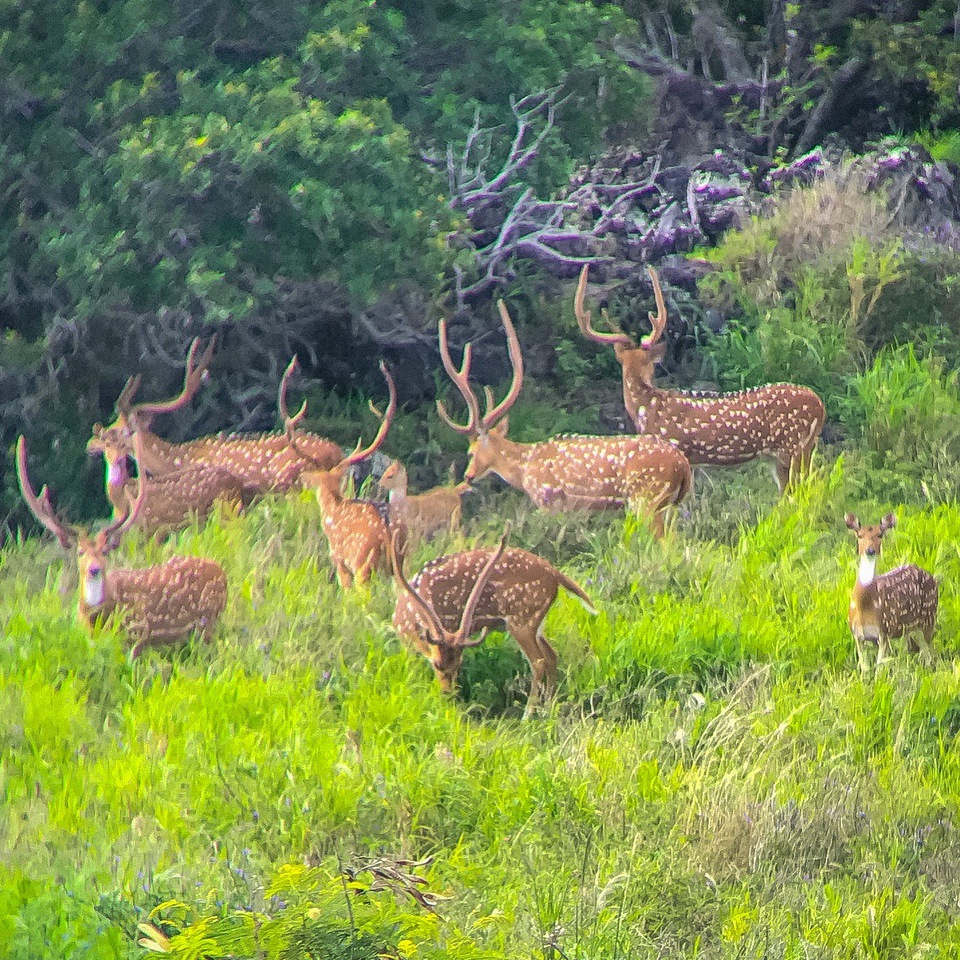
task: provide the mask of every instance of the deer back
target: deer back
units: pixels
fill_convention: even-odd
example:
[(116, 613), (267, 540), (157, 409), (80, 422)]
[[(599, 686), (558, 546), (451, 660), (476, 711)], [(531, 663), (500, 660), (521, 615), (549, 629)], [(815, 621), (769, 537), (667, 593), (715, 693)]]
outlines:
[(912, 629), (920, 629), (932, 634), (938, 610), (938, 585), (934, 575), (912, 563), (897, 568), (877, 577), (874, 582), (876, 587), (877, 612), (881, 633), (887, 637), (900, 637)]
[[(225, 607), (227, 596), (227, 582), (225, 572), (219, 563), (207, 558), (175, 556), (163, 563), (145, 568), (123, 568), (110, 570), (107, 575), (109, 595), (128, 632), (134, 637), (151, 644), (159, 644), (186, 638), (193, 631), (211, 633)], [(87, 619), (95, 617), (99, 610), (87, 608)]]

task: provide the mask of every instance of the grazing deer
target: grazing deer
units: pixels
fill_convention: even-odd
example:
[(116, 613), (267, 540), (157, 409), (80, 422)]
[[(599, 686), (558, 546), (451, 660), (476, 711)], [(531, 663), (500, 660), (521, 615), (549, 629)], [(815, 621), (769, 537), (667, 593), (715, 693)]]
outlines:
[[(562, 586), (579, 599), (592, 614), (596, 612), (588, 595), (580, 586), (543, 559), (525, 550), (506, 547), (509, 525), (496, 549), (476, 549), (441, 557), (426, 564), (411, 582), (405, 578), (395, 542), (390, 540), (391, 560), (398, 587), (398, 597), (392, 622), (393, 628), (429, 660), (444, 693), (454, 693), (465, 649), (481, 644), (490, 627), (509, 630), (531, 666), (532, 681), (524, 716), (531, 717), (540, 699), (551, 697), (556, 685), (557, 654), (543, 634), (543, 622)], [(478, 629), (483, 631), (477, 639), (469, 639)]]
[(378, 481), (380, 488), (388, 491), (389, 516), (392, 524), (397, 524), (406, 530), (408, 548), (443, 530), (455, 531), (460, 525), (462, 506), (461, 497), (472, 489), (468, 482), (433, 488), (419, 494), (408, 494), (408, 478), (406, 468), (398, 460), (392, 460)]
[[(189, 524), (192, 514), (203, 522), (219, 500), (238, 509), (244, 505), (246, 492), (242, 480), (226, 469), (201, 463), (188, 463), (183, 468), (150, 478), (150, 495), (139, 512), (134, 526), (148, 535), (180, 529)], [(136, 499), (140, 482), (129, 474), (127, 444), (117, 442), (115, 432), (102, 431), (88, 442), (88, 452), (103, 455), (106, 468), (106, 494), (113, 508), (113, 520), (129, 510), (129, 502)]]
[[(388, 521), (382, 506), (367, 500), (350, 499), (343, 496), (341, 489), (346, 471), (353, 465), (367, 458), (379, 448), (386, 436), (397, 408), (397, 397), (394, 382), (384, 363), (379, 366), (388, 384), (390, 400), (376, 437), (368, 447), (361, 449), (361, 440), (350, 455), (341, 459), (332, 468), (307, 470), (301, 474), (301, 484), (314, 488), (321, 512), (324, 533), (328, 540), (330, 556), (342, 588), (349, 589), (354, 582), (367, 583), (374, 568), (382, 572), (387, 571), (389, 540)], [(311, 455), (299, 447), (300, 437), (295, 428), (304, 412), (302, 408), (295, 417), (286, 417), (288, 441), (298, 455), (308, 460), (312, 459)]]
[(933, 655), (932, 638), (934, 633), (938, 607), (938, 583), (932, 574), (913, 564), (903, 565), (880, 576), (875, 575), (876, 560), (881, 551), (884, 535), (895, 526), (896, 518), (891, 512), (876, 526), (862, 526), (856, 516), (851, 513), (845, 516), (846, 525), (856, 534), (858, 555), (860, 559), (857, 579), (850, 602), (848, 621), (854, 635), (860, 671), (868, 670), (867, 643), (877, 646), (876, 667), (890, 655), (892, 639), (907, 638), (910, 651), (915, 653), (922, 648), (925, 658), (932, 663)]
[(762, 456), (773, 456), (780, 493), (788, 488), (792, 472), (806, 470), (825, 419), (825, 408), (819, 396), (809, 388), (782, 383), (727, 394), (704, 394), (660, 389), (654, 384), (655, 368), (666, 350), (662, 340), (668, 318), (657, 273), (648, 267), (657, 304), (657, 314), (650, 313), (651, 333), (637, 344), (630, 335), (622, 332), (600, 333), (591, 326), (591, 313), (584, 306), (588, 267), (583, 266), (575, 298), (575, 313), (581, 333), (593, 342), (612, 344), (622, 369), (624, 405), (639, 434), (656, 436), (676, 444), (693, 464), (737, 465)]
[(197, 557), (175, 556), (161, 564), (141, 569), (108, 569), (108, 555), (119, 546), (122, 535), (135, 524), (151, 485), (149, 480), (141, 480), (136, 500), (129, 504), (127, 511), (92, 536), (61, 521), (53, 510), (46, 486), (36, 495), (28, 479), (26, 442), (21, 435), (17, 445), (17, 471), (22, 494), (37, 520), (56, 537), (65, 549), (77, 548), (80, 588), (77, 612), (79, 619), (91, 628), (98, 618), (105, 619), (116, 611), (128, 635), (135, 641), (129, 656), (134, 660), (147, 646), (158, 646), (184, 639), (196, 630), (209, 642), (226, 603), (227, 585), (223, 568), (213, 560)]
[[(333, 442), (310, 433), (301, 432), (298, 437), (298, 448), (309, 456), (309, 461), (296, 454), (282, 432), (250, 435), (211, 435), (181, 444), (173, 444), (163, 440), (149, 430), (155, 415), (181, 410), (194, 396), (205, 378), (215, 342), (214, 337), (198, 361), (199, 337), (192, 342), (188, 355), (183, 389), (178, 396), (164, 402), (132, 404), (140, 383), (139, 375), (128, 380), (116, 403), (117, 416), (113, 424), (105, 428), (96, 423), (88, 448), (93, 453), (110, 441), (131, 453), (133, 432), (139, 432), (143, 435), (144, 467), (149, 476), (157, 476), (183, 468), (191, 463), (202, 463), (228, 470), (241, 480), (246, 491), (256, 493), (285, 491), (294, 486), (302, 471), (312, 463), (331, 467), (340, 460), (343, 451)], [(281, 382), (279, 393), (281, 405), (285, 406), (286, 388), (295, 367), (291, 363)]]
[(449, 427), (470, 438), (470, 459), (463, 478), (470, 484), (492, 470), (511, 485), (524, 491), (538, 506), (553, 509), (605, 510), (626, 507), (649, 512), (654, 536), (663, 536), (665, 508), (680, 503), (691, 489), (691, 468), (684, 454), (671, 444), (654, 437), (632, 436), (579, 436), (559, 437), (537, 443), (520, 443), (507, 439), (507, 414), (519, 395), (523, 380), (522, 355), (517, 335), (503, 301), (499, 305), (513, 371), (513, 380), (507, 395), (496, 405), (489, 387), (485, 389), (486, 411), (482, 416), (478, 400), (469, 383), (472, 343), (465, 344), (461, 367), (457, 370), (450, 355), (445, 320), (441, 320), (438, 331), (443, 366), (465, 400), (468, 410), (467, 424), (454, 423), (441, 401), (437, 401), (438, 414)]

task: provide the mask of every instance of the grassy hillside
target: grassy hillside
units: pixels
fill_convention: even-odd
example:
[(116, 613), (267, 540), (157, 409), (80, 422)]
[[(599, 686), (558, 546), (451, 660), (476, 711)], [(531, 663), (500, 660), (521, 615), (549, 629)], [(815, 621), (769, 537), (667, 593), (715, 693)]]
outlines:
[[(530, 673), (512, 641), (498, 634), (467, 655), (459, 699), (444, 699), (425, 660), (404, 648), (388, 627), (394, 591), (386, 581), (345, 596), (330, 582), (316, 505), (307, 494), (263, 502), (242, 518), (221, 518), (162, 547), (134, 539), (120, 550), (124, 563), (151, 563), (176, 550), (213, 556), (227, 568), (232, 596), (215, 644), (148, 654), (131, 666), (119, 631), (107, 626), (90, 635), (73, 622), (74, 594), (56, 548), (30, 540), (0, 553), (0, 956), (128, 958), (145, 955), (138, 938), (176, 957), (507, 957), (511, 958), (720, 957), (949, 957), (960, 948), (960, 830), (958, 818), (960, 673), (953, 663), (960, 612), (960, 507), (949, 499), (887, 504), (858, 452), (826, 452), (797, 494), (778, 504), (765, 466), (704, 474), (662, 544), (630, 518), (548, 516), (486, 480), (462, 540), (432, 544), (412, 564), (470, 541), (493, 543), (504, 516), (515, 517), (512, 542), (542, 552), (587, 587), (601, 612), (595, 617), (562, 595), (546, 624), (561, 659), (561, 687), (554, 707), (531, 722), (520, 721)], [(881, 570), (909, 559), (938, 574), (942, 593), (936, 664), (931, 670), (902, 654), (875, 678), (859, 677), (844, 616), (857, 562), (842, 513), (853, 508), (867, 522), (896, 506), (900, 523), (888, 539)], [(426, 907), (409, 890), (425, 890)]]

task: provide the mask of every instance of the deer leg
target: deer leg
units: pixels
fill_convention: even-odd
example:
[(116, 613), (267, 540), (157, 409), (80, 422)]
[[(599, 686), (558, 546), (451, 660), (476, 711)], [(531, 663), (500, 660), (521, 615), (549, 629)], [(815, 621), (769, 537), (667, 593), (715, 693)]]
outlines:
[[(544, 687), (544, 678), (548, 670), (548, 657), (545, 657), (538, 634), (538, 628), (534, 628), (529, 624), (514, 625), (508, 622), (508, 627), (529, 664), (531, 671), (531, 686), (524, 712), (524, 719), (532, 719), (541, 696), (541, 692)], [(553, 653), (552, 649), (547, 643), (547, 648)]]
[(865, 675), (869, 670), (870, 665), (867, 650), (867, 644), (863, 637), (855, 635), (855, 644), (859, 670), (861, 674)]
[(353, 574), (342, 560), (335, 561), (336, 567), (336, 574), (341, 588), (346, 589), (350, 589), (353, 584)]

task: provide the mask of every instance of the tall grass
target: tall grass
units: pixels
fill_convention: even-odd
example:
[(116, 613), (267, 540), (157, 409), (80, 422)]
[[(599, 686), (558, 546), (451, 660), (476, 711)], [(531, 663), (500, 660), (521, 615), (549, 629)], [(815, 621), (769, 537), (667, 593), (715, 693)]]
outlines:
[(52, 546), (28, 542), (0, 553), (0, 791), (0, 955), (131, 958), (151, 947), (177, 957), (833, 957), (950, 956), (956, 948), (959, 842), (956, 824), (960, 675), (952, 660), (958, 623), (960, 511), (951, 498), (904, 507), (883, 566), (913, 559), (939, 575), (942, 586), (937, 662), (930, 672), (903, 653), (876, 678), (859, 677), (844, 616), (856, 558), (841, 517), (851, 507), (868, 516), (896, 505), (849, 474), (856, 454), (825, 459), (792, 497), (777, 504), (763, 467), (698, 475), (696, 493), (660, 544), (633, 518), (549, 516), (490, 486), (474, 500), (466, 534), (422, 549), (414, 562), (479, 539), (492, 542), (504, 512), (515, 516), (513, 539), (550, 556), (588, 588), (600, 611), (595, 617), (563, 595), (547, 619), (547, 632), (561, 656), (562, 681), (556, 702), (532, 723), (520, 721), (530, 675), (512, 640), (497, 634), (468, 656), (457, 700), (442, 697), (427, 664), (390, 633), (393, 587), (384, 581), (345, 596), (331, 583), (315, 505), (306, 495), (264, 501), (241, 518), (219, 518), (162, 546), (135, 540), (121, 550), (122, 562), (151, 562), (173, 549), (213, 556), (227, 567), (232, 596), (216, 641), (126, 661), (121, 633), (109, 624), (89, 635), (72, 621), (73, 596), (59, 592), (62, 559)]

